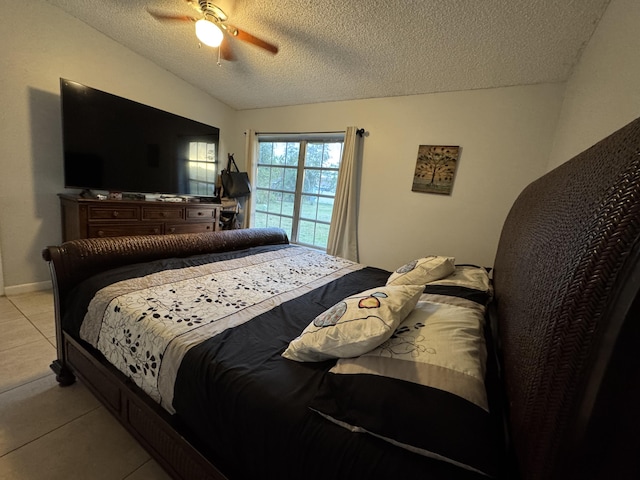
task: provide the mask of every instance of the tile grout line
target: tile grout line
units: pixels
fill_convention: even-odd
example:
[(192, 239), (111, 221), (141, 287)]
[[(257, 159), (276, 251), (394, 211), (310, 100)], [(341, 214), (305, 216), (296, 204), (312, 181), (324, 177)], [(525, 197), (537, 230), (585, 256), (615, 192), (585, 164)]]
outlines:
[(145, 460), (142, 464), (137, 467), (132, 471), (124, 476), (121, 480), (126, 480), (140, 470), (148, 463), (154, 460), (153, 459), (148, 453), (149, 457), (149, 458)]
[[(84, 412), (56, 427), (51, 429), (0, 455), (0, 459), (24, 448), (41, 439), (87, 416), (103, 408), (103, 404), (99, 404), (94, 407)], [(38, 332), (42, 339), (46, 340), (55, 350), (56, 346), (54, 337), (47, 337), (31, 318), (31, 315), (40, 315), (50, 313), (55, 316), (55, 309), (45, 309), (41, 311), (33, 312), (26, 314), (20, 306), (12, 301), (10, 297), (6, 297), (10, 304), (21, 317), (19, 320), (27, 320)], [(146, 459), (136, 467), (124, 474), (120, 480), (126, 480), (132, 478), (148, 464), (154, 461), (150, 454), (145, 451), (146, 455)], [(42, 380), (50, 375), (56, 375), (51, 370), (49, 372), (40, 377), (31, 379), (25, 382), (10, 388), (8, 390), (0, 392), (0, 398), (6, 393), (12, 392), (17, 389)], [(41, 338), (18, 346), (0, 350), (0, 352), (7, 352), (13, 349), (35, 344), (41, 341)], [(129, 436), (132, 433), (128, 432)], [(56, 388), (63, 388), (58, 386)]]
[(25, 386), (35, 382), (40, 381), (45, 378), (49, 376), (55, 376), (55, 373), (52, 371), (50, 371), (41, 377), (35, 378), (28, 381), (19, 385), (12, 387), (7, 390), (0, 392), (0, 398), (3, 395), (13, 391), (14, 390)]
[(0, 454), (0, 459), (20, 449), (25, 447), (38, 440), (54, 432), (79, 419), (84, 417), (97, 410), (104, 407), (100, 404), (80, 415), (46, 432), (41, 434), (19, 446), (1, 455)]
[[(10, 320), (4, 323), (8, 323), (12, 321), (21, 321), (26, 320), (30, 325), (36, 329), (36, 330), (43, 338), (48, 339), (48, 338), (40, 328), (27, 316), (22, 313), (21, 312), (22, 318), (13, 320)], [(48, 313), (46, 312), (41, 312), (44, 313)]]
[[(0, 455), (0, 459), (25, 447), (54, 432), (104, 407), (103, 405), (99, 404), (94, 407), (54, 428), (37, 436), (22, 444)], [(25, 313), (18, 304), (14, 303), (10, 297), (6, 297), (9, 302), (22, 317), (20, 320), (26, 319), (38, 332), (43, 339), (44, 339), (55, 349), (55, 345), (51, 343), (50, 338), (46, 336), (42, 330), (31, 320), (30, 315), (37, 315), (48, 313), (55, 315), (55, 310), (45, 309), (37, 312), (33, 312), (29, 315)], [(55, 375), (52, 371), (40, 377), (35, 378), (0, 393), (0, 397), (5, 394), (35, 382), (40, 381), (50, 375)], [(125, 480), (136, 474), (140, 470), (147, 464), (152, 461), (152, 457), (147, 453), (147, 457), (143, 462), (128, 473), (123, 476), (121, 480)], [(41, 340), (37, 340), (22, 345), (1, 350), (0, 352), (4, 352), (27, 345), (39, 342)]]
[[(55, 308), (53, 304), (50, 309), (48, 308), (38, 312), (33, 312), (29, 315), (25, 313), (25, 312), (17, 303), (12, 300), (12, 297), (7, 296), (5, 297), (12, 306), (21, 314), (23, 318), (27, 320), (31, 326), (35, 328), (37, 332), (41, 335), (41, 337), (51, 344), (48, 337), (41, 331), (35, 323), (31, 320), (30, 315), (35, 315), (47, 313), (52, 313), (55, 317)], [(2, 352), (10, 349), (0, 350)], [(34, 342), (29, 342), (26, 344)]]
[[(37, 340), (30, 341), (23, 344), (12, 346), (8, 348), (2, 349), (0, 349), (0, 353), (4, 353), (18, 348), (22, 348), (29, 345), (40, 342), (41, 342), (43, 338), (50, 346), (51, 344), (48, 340), (42, 333), (38, 331), (42, 338), (40, 338)], [(54, 357), (55, 355), (55, 347), (53, 347), (54, 349)]]
[[(43, 311), (30, 312), (30, 315), (35, 315), (43, 313), (54, 312), (55, 312), (55, 307), (53, 297), (52, 297), (50, 303), (51, 301), (51, 306), (47, 308), (42, 310)], [(11, 298), (13, 297), (6, 297), (9, 301), (25, 318), (29, 319), (29, 315), (20, 307), (18, 303), (15, 303)]]
[(34, 322), (27, 316), (25, 316), (25, 317), (30, 324), (36, 329), (41, 336), (47, 340), (48, 340), (48, 337), (45, 336), (44, 332), (42, 332)]
[(0, 396), (4, 394), (12, 391), (17, 388), (27, 385), (32, 382), (40, 380), (50, 375), (50, 373), (47, 373), (43, 375), (26, 382), (12, 387), (6, 390), (2, 391), (0, 391)]

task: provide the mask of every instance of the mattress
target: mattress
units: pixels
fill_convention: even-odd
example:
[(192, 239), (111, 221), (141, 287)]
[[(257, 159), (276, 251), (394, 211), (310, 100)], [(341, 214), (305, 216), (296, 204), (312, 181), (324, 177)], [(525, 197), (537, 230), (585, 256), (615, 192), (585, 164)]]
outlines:
[[(317, 410), (332, 386), (337, 361), (297, 362), (281, 357), (283, 352), (313, 319), (350, 295), (385, 285), (391, 272), (344, 260), (310, 249), (288, 245), (255, 247), (245, 250), (158, 261), (118, 268), (85, 281), (67, 299), (63, 329), (92, 347), (188, 428), (197, 444), (231, 478), (394, 478), (411, 477), (441, 479), (473, 479), (499, 475), (491, 469), (498, 446), (499, 419), (489, 414), (487, 405), (480, 407), (442, 388), (410, 386), (411, 396), (420, 401), (424, 392), (453, 417), (480, 419), (467, 436), (473, 443), (472, 463), (480, 458), (481, 469), (418, 453), (365, 430), (351, 429)], [(428, 285), (421, 300), (431, 306), (456, 298), (453, 303), (468, 302), (482, 311), (488, 298), (486, 290), (470, 288), (446, 280)], [(399, 382), (368, 375), (340, 375), (340, 380), (356, 385), (364, 379), (370, 389)], [(436, 432), (424, 431), (417, 422), (413, 435), (434, 437)], [(470, 450), (468, 442), (455, 447), (465, 459)], [(456, 415), (458, 404), (472, 417)]]

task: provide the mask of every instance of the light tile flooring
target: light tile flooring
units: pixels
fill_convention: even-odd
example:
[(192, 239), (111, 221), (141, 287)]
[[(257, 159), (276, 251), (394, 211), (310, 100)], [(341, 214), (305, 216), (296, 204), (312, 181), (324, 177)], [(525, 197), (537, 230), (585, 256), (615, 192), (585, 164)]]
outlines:
[(60, 480), (85, 479), (168, 480), (169, 476), (160, 467), (79, 381), (65, 388), (59, 387), (49, 366), (56, 354), (52, 292), (46, 291), (0, 298), (0, 480)]

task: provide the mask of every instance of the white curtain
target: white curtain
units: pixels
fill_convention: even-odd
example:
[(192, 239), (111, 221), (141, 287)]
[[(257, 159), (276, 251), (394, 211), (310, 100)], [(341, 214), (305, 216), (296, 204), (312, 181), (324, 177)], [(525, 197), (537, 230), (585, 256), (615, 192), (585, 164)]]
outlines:
[(357, 132), (357, 127), (348, 127), (345, 135), (342, 159), (338, 176), (338, 181), (327, 245), (327, 253), (357, 262), (358, 255), (357, 221), (359, 189), (359, 174), (360, 138)]
[[(248, 174), (252, 187), (256, 186), (254, 180), (256, 177), (256, 167), (258, 160), (258, 142), (256, 132), (253, 130), (246, 131), (245, 148), (246, 170)], [(248, 228), (254, 224), (253, 217), (254, 213), (252, 207), (252, 197), (251, 195), (247, 197), (243, 206), (243, 218), (242, 220), (243, 228)]]

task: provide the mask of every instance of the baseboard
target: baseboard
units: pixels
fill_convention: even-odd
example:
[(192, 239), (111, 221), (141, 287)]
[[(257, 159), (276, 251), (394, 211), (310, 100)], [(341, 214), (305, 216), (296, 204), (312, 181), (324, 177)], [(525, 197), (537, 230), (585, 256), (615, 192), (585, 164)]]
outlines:
[(26, 284), (10, 286), (4, 286), (4, 295), (9, 296), (35, 292), (39, 291), (50, 290), (52, 289), (52, 281), (45, 281), (41, 282), (38, 282)]

